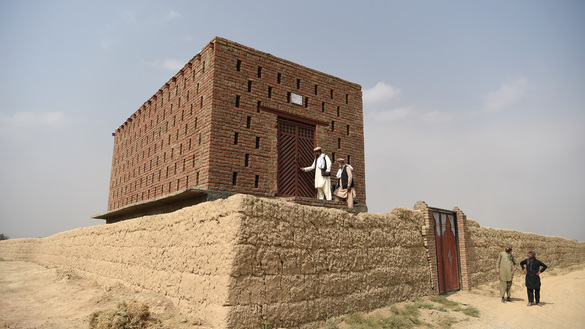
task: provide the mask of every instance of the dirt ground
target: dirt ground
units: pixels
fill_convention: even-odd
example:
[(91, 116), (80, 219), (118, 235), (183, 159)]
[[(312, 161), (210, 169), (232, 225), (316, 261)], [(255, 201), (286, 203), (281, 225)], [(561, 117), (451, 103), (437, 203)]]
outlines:
[[(133, 291), (123, 286), (100, 286), (94, 281), (78, 277), (73, 274), (27, 262), (15, 261), (0, 261), (0, 328), (58, 328), (62, 329), (87, 328), (89, 315), (96, 311), (114, 308), (119, 302), (134, 300), (148, 304), (153, 315), (162, 322), (162, 328), (205, 328), (191, 323), (181, 316), (168, 299), (157, 294)], [(526, 290), (523, 286), (523, 275), (516, 275), (512, 292), (512, 302), (501, 304), (497, 290), (497, 284), (485, 285), (469, 292), (460, 291), (448, 295), (448, 299), (477, 308), (480, 312), (480, 318), (462, 316), (450, 327), (458, 328), (585, 328), (585, 265), (571, 268), (549, 270), (542, 275), (541, 306), (527, 306)], [(434, 327), (439, 327), (437, 318), (443, 315), (435, 311), (425, 311), (422, 320)]]

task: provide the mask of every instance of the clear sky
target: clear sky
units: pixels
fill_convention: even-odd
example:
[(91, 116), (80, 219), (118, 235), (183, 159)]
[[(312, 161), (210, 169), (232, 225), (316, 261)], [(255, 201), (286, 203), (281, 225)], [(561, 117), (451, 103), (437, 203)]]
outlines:
[(106, 212), (113, 144), (113, 132), (216, 35), (361, 85), (364, 95), (367, 202), (370, 212), (384, 213), (401, 206), (411, 208), (420, 199), (433, 207), (452, 209), (455, 205), (482, 226), (511, 229), (585, 241), (585, 1), (551, 1), (275, 1), (42, 1), (2, 0), (0, 10), (0, 232), (14, 238), (49, 236), (65, 230), (104, 223), (89, 217)]

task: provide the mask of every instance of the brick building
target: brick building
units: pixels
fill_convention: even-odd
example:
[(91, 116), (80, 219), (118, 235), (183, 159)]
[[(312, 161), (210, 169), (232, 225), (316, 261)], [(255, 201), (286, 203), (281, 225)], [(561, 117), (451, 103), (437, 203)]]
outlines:
[[(183, 192), (190, 191), (199, 195), (242, 193), (273, 197), (287, 197), (294, 202), (311, 203), (316, 194), (313, 184), (314, 172), (305, 173), (297, 169), (302, 166), (310, 166), (313, 160), (312, 148), (319, 145), (331, 159), (342, 157), (353, 166), (359, 205), (365, 207), (366, 196), (365, 189), (363, 122), (361, 86), (305, 67), (222, 38), (216, 37), (207, 45), (118, 128), (113, 135), (115, 137), (107, 214), (94, 217), (112, 220), (122, 215), (121, 210), (133, 208), (173, 196), (183, 195), (183, 201), (195, 196), (185, 196)], [(334, 162), (332, 172), (337, 172)]]

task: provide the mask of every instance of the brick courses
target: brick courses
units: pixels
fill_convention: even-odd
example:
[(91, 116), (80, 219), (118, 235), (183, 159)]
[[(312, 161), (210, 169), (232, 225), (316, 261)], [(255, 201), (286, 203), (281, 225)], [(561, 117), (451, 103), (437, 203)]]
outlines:
[[(316, 129), (315, 144), (321, 147), (332, 158), (343, 157), (353, 166), (359, 204), (366, 204), (362, 100), (361, 86), (305, 67), (222, 38), (216, 37), (117, 129), (115, 133), (108, 212), (139, 202), (143, 202), (188, 188), (251, 194), (262, 196), (276, 196), (278, 191), (277, 180), (277, 117), (286, 117), (315, 124)], [(291, 99), (293, 93), (302, 96), (302, 105), (294, 104)]]

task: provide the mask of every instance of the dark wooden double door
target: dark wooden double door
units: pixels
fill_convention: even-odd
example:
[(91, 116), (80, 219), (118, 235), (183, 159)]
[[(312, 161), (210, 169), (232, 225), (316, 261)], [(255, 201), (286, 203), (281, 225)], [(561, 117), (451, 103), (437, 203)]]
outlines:
[(305, 173), (299, 170), (300, 167), (306, 167), (311, 165), (314, 160), (313, 151), (315, 143), (315, 125), (313, 125), (279, 117), (278, 120), (278, 173), (277, 171), (278, 196), (292, 196), (313, 197), (317, 194), (314, 185), (314, 172)]
[(435, 237), (436, 247), (437, 267), (439, 286), (439, 293), (444, 293), (460, 289), (459, 256), (458, 257), (457, 238), (458, 234), (457, 229), (456, 216), (454, 212), (435, 209), (431, 209), (435, 226)]

